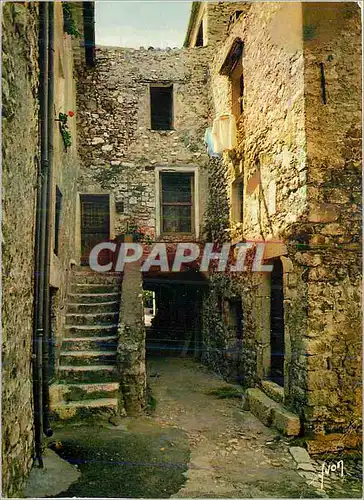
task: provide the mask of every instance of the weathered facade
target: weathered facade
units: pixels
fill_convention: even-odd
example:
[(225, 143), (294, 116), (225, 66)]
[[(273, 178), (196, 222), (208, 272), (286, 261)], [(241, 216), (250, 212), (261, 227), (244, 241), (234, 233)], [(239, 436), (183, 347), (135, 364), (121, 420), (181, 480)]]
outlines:
[[(112, 193), (114, 210), (111, 234), (120, 234), (126, 229), (126, 222), (136, 221), (152, 239), (161, 233), (160, 222), (156, 214), (159, 191), (159, 174), (165, 170), (194, 173), (196, 187), (201, 195), (197, 197), (198, 203), (196, 207), (195, 234), (198, 239), (205, 203), (204, 194), (207, 190), (206, 169), (208, 158), (202, 141), (207, 122), (207, 67), (204, 55), (190, 50), (172, 49), (167, 51), (150, 48), (141, 50), (103, 47), (97, 49), (97, 60), (95, 68), (85, 70), (79, 85), (79, 108), (80, 152), (82, 160), (82, 172), (79, 188), (80, 193)], [(150, 90), (155, 87), (160, 89), (164, 86), (173, 87), (173, 123), (169, 130), (152, 130), (151, 125)]]
[[(287, 434), (318, 438), (309, 445), (313, 452), (355, 446), (361, 423), (360, 249), (361, 149), (360, 8), (354, 3), (268, 3), (194, 2), (183, 49), (101, 47), (93, 51), (93, 3), (55, 4), (48, 14), (54, 21), (53, 58), (49, 68), (55, 94), (48, 99), (51, 126), (46, 131), (42, 113), (42, 70), (40, 22), (44, 6), (8, 2), (3, 8), (3, 264), (3, 495), (19, 495), (39, 440), (39, 412), (48, 415), (47, 387), (51, 381), (50, 406), (58, 418), (80, 418), (89, 413), (138, 414), (146, 407), (145, 338), (141, 286), (156, 292), (155, 334), (167, 332), (185, 356), (189, 351), (227, 379), (238, 381), (246, 388), (246, 403), (254, 414)], [(96, 242), (120, 243), (127, 233), (148, 242), (170, 242), (171, 255), (175, 242), (250, 242), (246, 272), (199, 272), (196, 266), (179, 273), (152, 272), (142, 277), (136, 265), (126, 268), (124, 273), (95, 274), (85, 265)], [(39, 336), (37, 287), (39, 256), (36, 243), (42, 184), (48, 178), (45, 257), (46, 337)], [(226, 115), (237, 123), (236, 144), (216, 155), (205, 147), (215, 118)], [(259, 242), (265, 243), (264, 264), (273, 266), (268, 272), (249, 272)], [(41, 381), (31, 354), (42, 357), (45, 367)], [(38, 390), (40, 381), (46, 390), (40, 407)], [(101, 256), (105, 263), (115, 259), (111, 252)]]
[[(245, 4), (236, 22), (231, 25), (225, 40), (217, 44), (211, 70), (211, 92), (214, 114), (234, 112), (234, 74), (223, 70), (229, 64), (230, 50), (240, 40), (244, 46), (239, 61), (244, 82), (241, 113), (237, 120), (238, 142), (236, 150), (225, 153), (222, 162), (212, 160), (210, 212), (207, 225), (215, 236), (225, 238), (223, 229), (230, 229), (231, 238), (267, 242), (265, 259), (281, 269), (280, 279), (282, 290), (281, 349), (284, 396), (277, 386), (275, 397), (300, 416), (306, 435), (326, 436), (321, 448), (334, 449), (343, 439), (343, 433), (360, 429), (361, 360), (358, 349), (360, 342), (360, 226), (360, 124), (360, 8), (354, 4)], [(206, 305), (205, 335), (207, 346), (206, 360), (229, 376), (238, 376), (246, 386), (257, 385), (269, 394), (274, 386), (263, 381), (272, 379), (272, 331), (275, 327), (272, 322), (272, 283), (275, 275), (248, 273), (243, 277), (213, 276), (215, 285)], [(243, 322), (239, 339), (232, 333), (229, 312), (239, 300)], [(236, 186), (241, 188), (241, 210), (236, 218)], [(224, 301), (219, 321), (215, 306)], [(225, 215), (221, 214), (220, 206), (225, 206)], [(291, 28), (288, 33), (283, 27), (288, 24)], [(228, 350), (235, 346), (235, 355)]]
[[(3, 234), (2, 343), (2, 476), (3, 494), (15, 496), (22, 484), (23, 479), (31, 467), (33, 447), (32, 346), (33, 285), (32, 274), (34, 267), (34, 243), (38, 146), (37, 140), (38, 128), (38, 109), (36, 97), (38, 81), (37, 50), (38, 28), (38, 12), (36, 8), (10, 3), (3, 6), (2, 31), (3, 57), (2, 87), (3, 119), (2, 137), (3, 145), (3, 217), (2, 228)], [(29, 215), (25, 224), (24, 216), (25, 212)], [(19, 140), (24, 145), (19, 149)]]
[[(74, 59), (81, 65), (86, 60), (78, 40), (65, 30), (62, 3), (55, 3), (53, 9), (33, 3), (6, 2), (3, 6), (2, 30), (3, 68), (2, 78), (3, 100), (3, 241), (2, 348), (3, 369), (2, 376), (2, 468), (2, 496), (18, 496), (35, 457), (40, 455), (36, 450), (42, 419), (45, 431), (49, 424), (46, 389), (39, 395), (39, 386), (48, 384), (55, 376), (58, 360), (57, 347), (61, 342), (65, 316), (64, 307), (68, 291), (72, 260), (76, 259), (75, 248), (76, 181), (78, 174), (76, 134), (76, 118), (71, 116), (76, 110), (75, 94)], [(41, 272), (45, 278), (44, 293), (48, 294), (47, 305), (49, 322), (42, 338), (35, 336), (35, 318), (43, 304), (37, 302), (35, 268), (40, 249), (36, 226), (42, 211), (45, 215), (43, 239), (47, 244), (44, 256), (49, 261)], [(41, 56), (40, 27), (45, 17), (54, 24), (49, 41), (54, 47), (53, 66), (45, 66)], [(46, 145), (46, 123), (41, 124), (41, 100), (43, 94), (43, 109), (47, 97), (39, 79), (47, 72), (55, 97), (49, 109), (48, 141), (53, 137), (51, 146)], [(43, 359), (42, 380), (38, 380), (38, 394), (35, 390), (36, 357), (40, 354)], [(67, 128), (71, 144), (66, 145), (61, 132), (60, 112), (67, 116)], [(47, 204), (42, 210), (40, 197), (47, 175), (49, 179)], [(75, 21), (81, 36), (83, 31), (82, 4), (77, 4), (80, 21)], [(46, 165), (42, 154), (49, 147)]]

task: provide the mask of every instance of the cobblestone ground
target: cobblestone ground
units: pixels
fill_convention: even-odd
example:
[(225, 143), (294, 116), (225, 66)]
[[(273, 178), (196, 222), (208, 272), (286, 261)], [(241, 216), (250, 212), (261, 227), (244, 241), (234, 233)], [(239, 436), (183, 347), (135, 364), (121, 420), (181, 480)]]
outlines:
[[(283, 438), (275, 430), (265, 427), (249, 412), (242, 410), (242, 400), (235, 398), (220, 399), (215, 395), (208, 394), (215, 389), (226, 387), (226, 382), (199, 364), (190, 359), (169, 358), (161, 359), (155, 358), (148, 361), (149, 384), (157, 403), (153, 418), (162, 425), (172, 425), (187, 432), (191, 453), (188, 469), (184, 474), (187, 480), (185, 485), (171, 497), (189, 497), (262, 498), (266, 497), (313, 498), (325, 497), (332, 498), (361, 498), (362, 484), (362, 467), (359, 459), (351, 456), (323, 457), (311, 461), (309, 465), (299, 469), (289, 450), (293, 446), (297, 446), (294, 439)], [(334, 472), (324, 476), (323, 485), (320, 476), (323, 461), (332, 464), (341, 459), (344, 461), (344, 476)]]

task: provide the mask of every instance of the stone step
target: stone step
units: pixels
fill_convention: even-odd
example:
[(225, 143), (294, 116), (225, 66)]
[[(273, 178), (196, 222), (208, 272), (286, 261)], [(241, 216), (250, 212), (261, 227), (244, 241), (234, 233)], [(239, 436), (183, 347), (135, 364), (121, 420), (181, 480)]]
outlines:
[(100, 313), (90, 314), (86, 313), (82, 314), (66, 313), (66, 325), (93, 325), (112, 324), (118, 322), (118, 312), (108, 312), (104, 313)]
[(120, 284), (121, 278), (119, 273), (112, 273), (114, 274), (106, 273), (99, 273), (90, 271), (92, 272), (75, 272), (73, 278), (73, 282), (79, 284)]
[(111, 334), (116, 334), (118, 326), (119, 325), (116, 323), (108, 324), (86, 325), (64, 325), (65, 331), (65, 338), (80, 337), (108, 336), (113, 335)]
[(295, 436), (299, 435), (301, 426), (299, 417), (285, 408), (279, 403), (270, 398), (259, 389), (255, 388), (248, 388), (245, 393), (245, 409), (249, 409), (264, 425), (274, 427), (287, 436)]
[(117, 338), (114, 334), (110, 336), (80, 337), (75, 337), (67, 338), (63, 339), (62, 349), (66, 351), (84, 351), (88, 350), (107, 351), (116, 351), (117, 347)]
[(88, 303), (69, 303), (67, 309), (67, 313), (74, 314), (90, 314), (110, 312), (119, 312), (119, 301), (110, 301), (112, 302)]
[(101, 273), (97, 273), (99, 272), (93, 270), (90, 266), (84, 265), (80, 266), (76, 266), (72, 269), (74, 269), (74, 275), (81, 274), (96, 274), (115, 275), (119, 275), (122, 273), (114, 271), (109, 271)]
[(116, 366), (110, 365), (101, 365), (79, 366), (70, 366), (60, 365), (58, 373), (58, 382), (72, 383), (83, 382), (94, 383), (113, 382), (117, 381), (117, 371)]
[(95, 294), (110, 293), (120, 293), (120, 284), (116, 284), (110, 283), (106, 284), (94, 283), (85, 283), (79, 284), (74, 282), (71, 286), (71, 293), (84, 294), (84, 293), (88, 294), (91, 293)]
[(117, 398), (99, 398), (101, 399), (82, 401), (74, 401), (66, 403), (60, 403), (54, 406), (51, 409), (53, 416), (58, 420), (68, 420), (70, 419), (81, 420), (88, 417), (97, 416), (111, 416), (116, 414), (117, 410)]
[(89, 384), (85, 383), (77, 384), (59, 384), (57, 383), (53, 384), (49, 387), (50, 401), (51, 408), (52, 407), (60, 403), (66, 403), (72, 401), (79, 401), (106, 398), (117, 398), (119, 387), (119, 383), (115, 382), (111, 382), (109, 383), (99, 383)]
[(100, 304), (106, 302), (118, 302), (119, 304), (120, 298), (120, 293), (74, 293), (68, 295), (69, 301), (71, 303), (93, 304), (94, 303)]
[(116, 352), (112, 351), (67, 351), (65, 350), (60, 352), (60, 362), (61, 366), (67, 365), (76, 366), (101, 365), (107, 364), (108, 365), (112, 365), (116, 363)]
[(268, 380), (265, 380), (261, 382), (263, 392), (269, 397), (275, 401), (283, 404), (284, 400), (284, 388), (273, 382)]

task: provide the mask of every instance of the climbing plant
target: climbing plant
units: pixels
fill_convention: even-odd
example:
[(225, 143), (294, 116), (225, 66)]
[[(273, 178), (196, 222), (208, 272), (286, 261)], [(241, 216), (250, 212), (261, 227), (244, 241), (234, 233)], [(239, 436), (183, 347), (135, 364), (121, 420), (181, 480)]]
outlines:
[(56, 121), (60, 122), (59, 123), (60, 131), (64, 144), (66, 151), (72, 144), (72, 139), (71, 134), (68, 128), (68, 118), (74, 116), (74, 112), (72, 111), (68, 111), (68, 114), (60, 112)]
[(72, 8), (70, 2), (62, 2), (63, 15), (64, 25), (64, 32), (76, 38), (80, 37), (81, 35), (77, 28), (77, 26), (74, 18), (73, 17)]

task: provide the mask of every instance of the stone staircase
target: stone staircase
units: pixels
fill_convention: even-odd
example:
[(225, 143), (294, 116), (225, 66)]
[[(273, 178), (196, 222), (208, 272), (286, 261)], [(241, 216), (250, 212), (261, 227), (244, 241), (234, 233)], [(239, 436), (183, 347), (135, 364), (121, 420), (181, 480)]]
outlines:
[(119, 314), (120, 292), (120, 273), (97, 273), (87, 268), (79, 268), (74, 275), (74, 279), (68, 299), (65, 329), (61, 349), (57, 383), (50, 385), (50, 408), (54, 417), (63, 420), (73, 418), (81, 418), (89, 415), (100, 414), (115, 414), (117, 407), (118, 382), (116, 366), (117, 331)]

